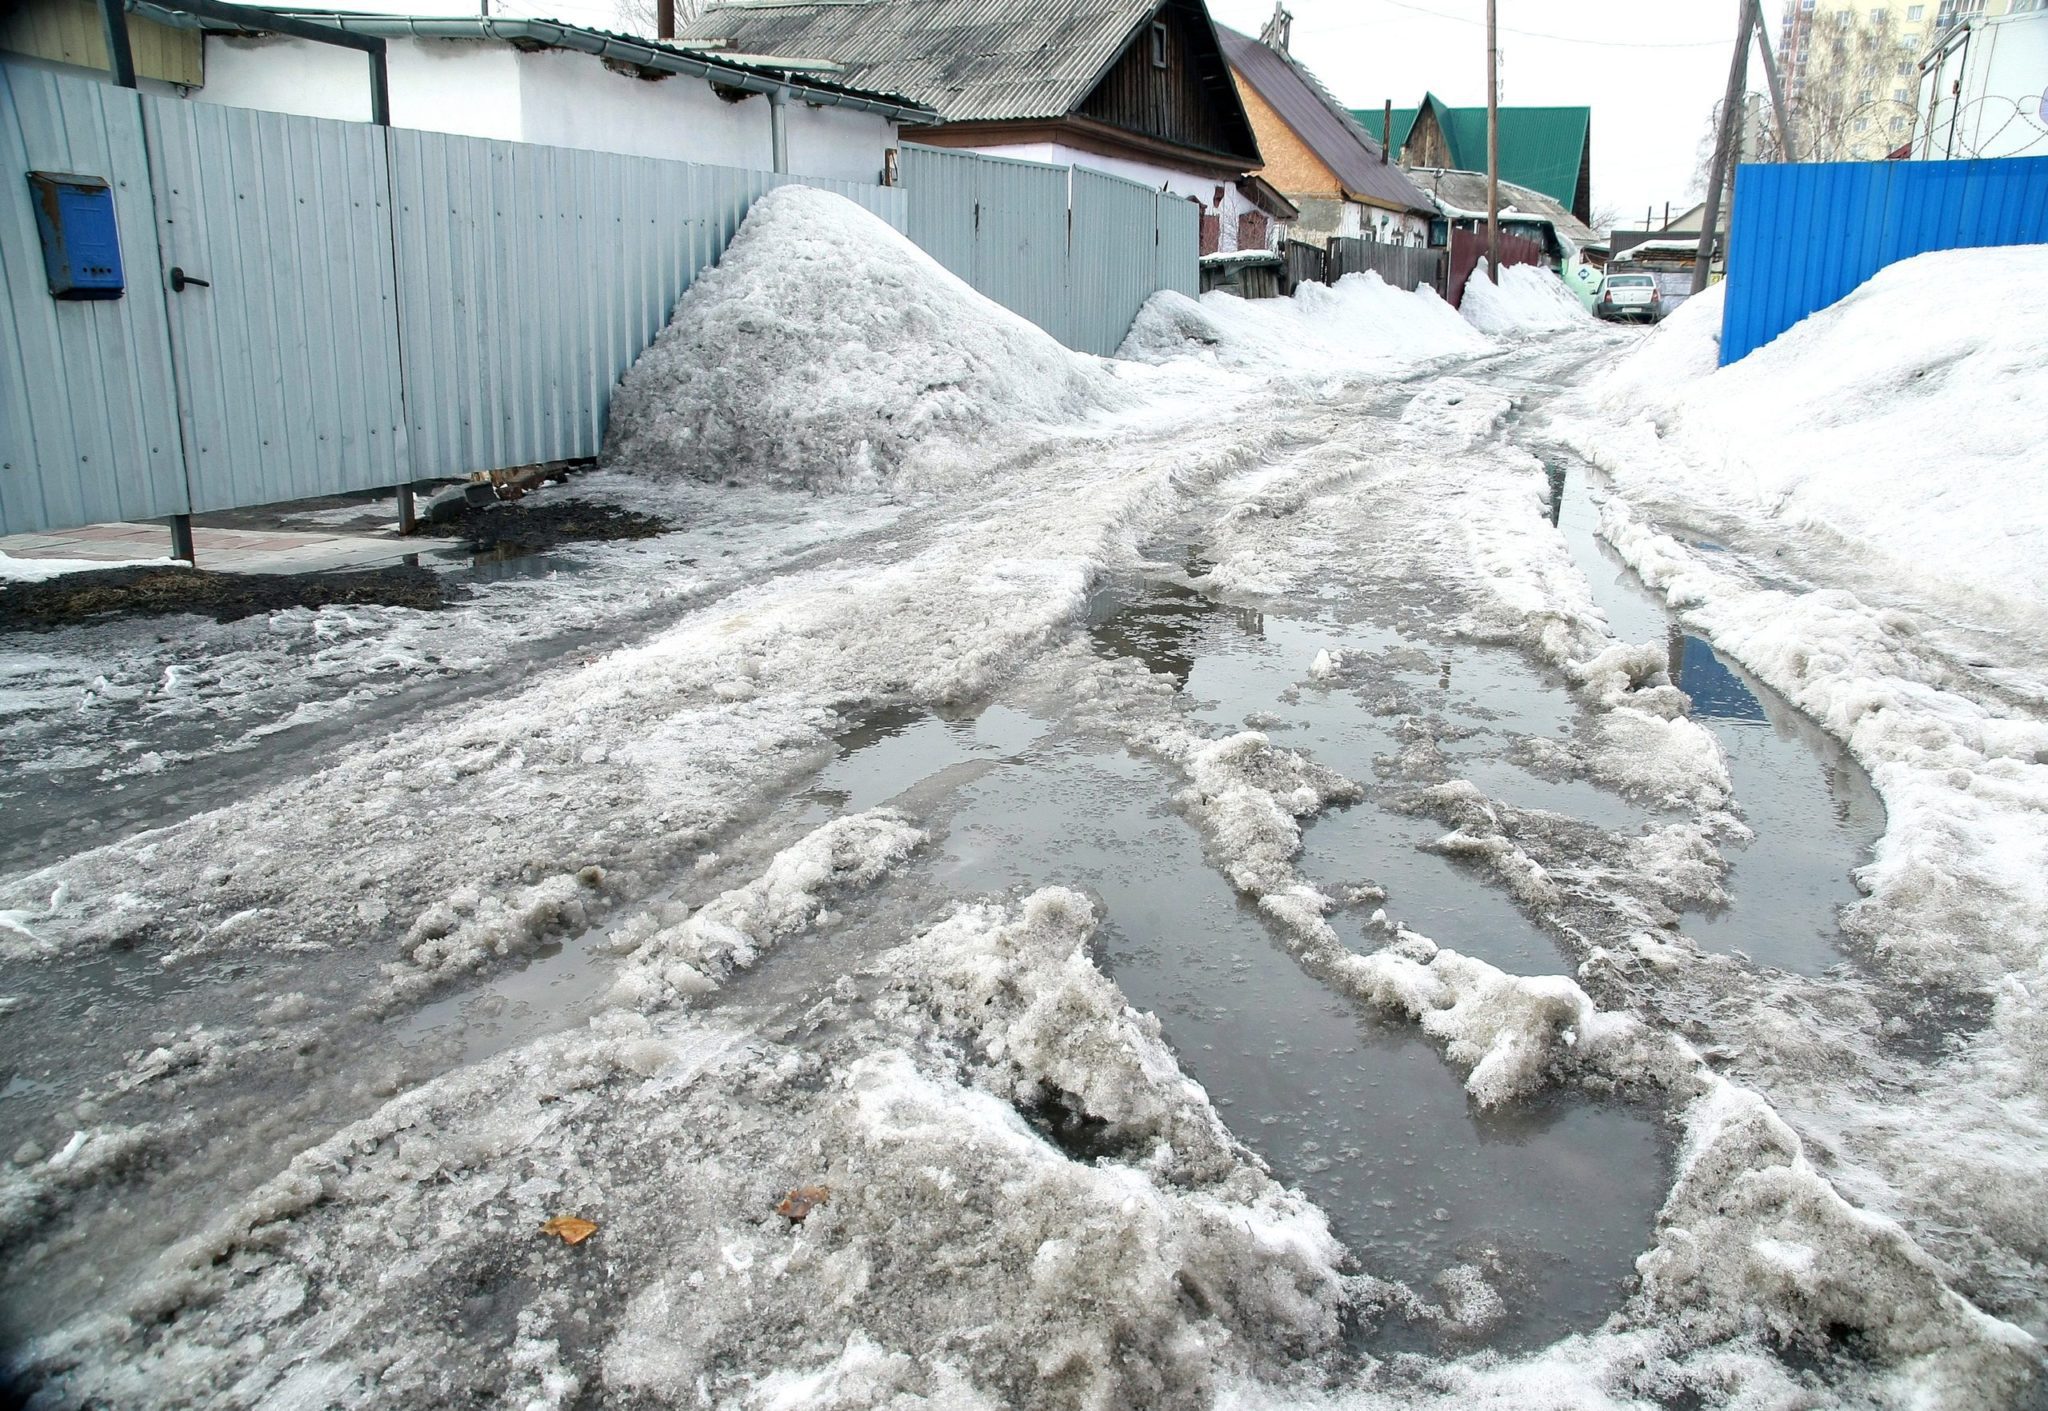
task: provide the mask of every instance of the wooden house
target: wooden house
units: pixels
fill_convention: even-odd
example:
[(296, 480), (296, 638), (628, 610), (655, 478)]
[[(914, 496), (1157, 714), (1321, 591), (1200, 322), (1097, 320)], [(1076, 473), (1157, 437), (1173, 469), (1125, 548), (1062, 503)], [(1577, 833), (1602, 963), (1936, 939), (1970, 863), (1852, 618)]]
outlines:
[(1290, 19), (1281, 9), (1259, 40), (1224, 27), (1217, 29), (1266, 163), (1261, 176), (1301, 211), (1291, 234), (1318, 246), (1335, 237), (1361, 237), (1388, 243), (1425, 245), (1435, 208), (1360, 125), (1288, 50)]
[(826, 64), (837, 81), (904, 95), (937, 111), (938, 122), (904, 127), (906, 141), (1104, 170), (1182, 195), (1202, 206), (1205, 247), (1235, 250), (1239, 236), (1264, 241), (1290, 208), (1248, 178), (1262, 166), (1259, 148), (1203, 0), (891, 0), (887, 3), (812, 0), (808, 3), (735, 3), (713, 7), (685, 27), (677, 42), (732, 56), (735, 62)]

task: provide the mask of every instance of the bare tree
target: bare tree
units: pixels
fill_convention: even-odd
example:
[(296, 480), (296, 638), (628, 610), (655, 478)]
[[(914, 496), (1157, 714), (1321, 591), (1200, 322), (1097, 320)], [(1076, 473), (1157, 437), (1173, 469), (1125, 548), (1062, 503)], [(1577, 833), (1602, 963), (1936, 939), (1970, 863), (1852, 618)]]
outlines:
[[(618, 27), (623, 32), (653, 38), (657, 32), (657, 0), (616, 0)], [(708, 7), (707, 0), (674, 0), (675, 24), (680, 28), (697, 18)]]
[(1803, 60), (1787, 99), (1802, 159), (1817, 161), (1878, 159), (1910, 140), (1916, 113), (1917, 73), (1914, 52), (1909, 50), (1890, 9), (1853, 7), (1815, 12), (1802, 39)]

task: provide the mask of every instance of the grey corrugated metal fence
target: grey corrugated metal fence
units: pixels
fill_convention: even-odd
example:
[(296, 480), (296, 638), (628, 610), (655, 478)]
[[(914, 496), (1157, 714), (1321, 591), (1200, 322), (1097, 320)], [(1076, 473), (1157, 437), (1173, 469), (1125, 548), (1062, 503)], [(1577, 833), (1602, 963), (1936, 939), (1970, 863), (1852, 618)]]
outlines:
[[(423, 478), (597, 455), (615, 382), (659, 331), (696, 274), (718, 260), (756, 198), (793, 178), (757, 171), (395, 129), (390, 134), (407, 417), (415, 466)], [(833, 189), (902, 228), (904, 192), (805, 177), (801, 184)]]
[(1146, 185), (1092, 170), (909, 145), (901, 153), (902, 178), (909, 195), (906, 232), (936, 260), (988, 297), (1039, 324), (1071, 348), (1104, 356), (1116, 352), (1143, 302), (1163, 288), (1194, 296), (1199, 290), (1197, 207)]
[[(396, 130), (195, 103), (0, 63), (0, 264), (0, 533), (228, 508), (597, 453), (611, 389), (700, 270), (718, 258), (753, 200), (790, 178), (758, 172)], [(58, 304), (47, 294), (25, 170), (97, 173), (113, 181), (128, 288), (120, 300)], [(800, 179), (845, 194), (902, 229), (907, 196), (900, 189)], [(212, 282), (206, 289), (169, 290), (172, 266)]]
[(48, 294), (32, 206), (22, 173), (33, 169), (103, 174), (115, 186), (119, 241), (129, 263), (154, 267), (156, 235), (149, 199), (150, 177), (140, 104), (134, 91), (0, 64), (0, 331), (0, 529), (8, 531), (183, 513), (187, 503), (165, 302), (155, 282), (124, 300), (58, 304)]
[(1957, 161), (1746, 165), (1739, 168), (1732, 212), (1720, 361), (1724, 365), (1748, 354), (1810, 314), (1843, 298), (1885, 266), (1927, 251), (2048, 242), (2048, 157)]
[(1350, 273), (1375, 272), (1390, 286), (1411, 292), (1425, 285), (1441, 291), (1443, 285), (1444, 251), (1367, 240), (1356, 237), (1335, 237), (1328, 242), (1326, 276), (1333, 283)]

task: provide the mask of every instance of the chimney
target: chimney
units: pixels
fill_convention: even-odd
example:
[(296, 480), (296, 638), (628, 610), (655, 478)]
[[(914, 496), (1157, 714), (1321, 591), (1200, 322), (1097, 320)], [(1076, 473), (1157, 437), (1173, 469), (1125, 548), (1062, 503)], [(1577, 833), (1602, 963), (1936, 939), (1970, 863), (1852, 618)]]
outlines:
[(1291, 57), (1289, 53), (1291, 34), (1292, 14), (1280, 3), (1276, 3), (1274, 13), (1260, 33), (1260, 41), (1277, 52), (1283, 57)]

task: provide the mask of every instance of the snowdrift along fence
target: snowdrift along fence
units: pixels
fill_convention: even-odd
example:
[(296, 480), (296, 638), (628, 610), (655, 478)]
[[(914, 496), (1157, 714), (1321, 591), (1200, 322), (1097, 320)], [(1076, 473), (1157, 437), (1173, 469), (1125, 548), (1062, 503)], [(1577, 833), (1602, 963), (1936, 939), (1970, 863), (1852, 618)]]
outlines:
[(1790, 165), (1742, 165), (1738, 170), (1731, 224), (1720, 362), (1725, 365), (1741, 358), (1811, 314), (1843, 298), (1887, 265), (1932, 250), (2048, 242), (2048, 157), (1958, 161), (1892, 161)]
[[(792, 179), (842, 193), (902, 229), (906, 193), (883, 187), (297, 117), (160, 96), (0, 63), (0, 534), (216, 510), (597, 454), (612, 388), (701, 269), (717, 260), (755, 198)], [(25, 171), (96, 174), (111, 182), (127, 289), (117, 300), (60, 303), (49, 296)], [(172, 268), (210, 284), (173, 291)]]
[[(1443, 291), (1446, 300), (1455, 307), (1461, 307), (1464, 290), (1477, 267), (1487, 254), (1488, 242), (1484, 230), (1472, 231), (1453, 229), (1450, 236), (1447, 283)], [(1544, 247), (1533, 241), (1503, 232), (1499, 235), (1501, 263), (1503, 267), (1519, 264), (1548, 265), (1548, 257)]]
[(1400, 245), (1354, 237), (1334, 237), (1328, 242), (1326, 271), (1329, 281), (1333, 283), (1349, 273), (1376, 272), (1389, 285), (1411, 293), (1424, 285), (1442, 291), (1445, 255), (1443, 250)]
[(1133, 181), (1086, 169), (906, 144), (901, 150), (899, 169), (908, 198), (906, 231), (919, 246), (979, 292), (1039, 325), (1070, 348), (1102, 356), (1113, 355), (1145, 301), (1162, 288), (1195, 296), (1199, 291), (1199, 213), (1194, 203)]

